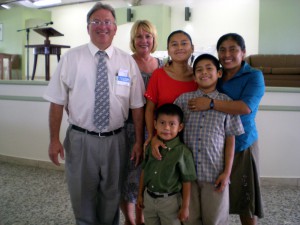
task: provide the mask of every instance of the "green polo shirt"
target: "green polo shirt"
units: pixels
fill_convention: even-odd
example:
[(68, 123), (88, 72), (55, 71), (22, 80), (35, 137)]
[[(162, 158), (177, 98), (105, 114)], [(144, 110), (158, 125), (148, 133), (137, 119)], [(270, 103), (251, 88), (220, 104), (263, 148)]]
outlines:
[(160, 148), (160, 152), (162, 156), (162, 160), (156, 160), (152, 155), (151, 150), (151, 146), (148, 146), (146, 150), (145, 159), (143, 162), (142, 166), (144, 170), (144, 184), (151, 192), (168, 193), (177, 192), (181, 191), (183, 182), (189, 182), (197, 179), (192, 152), (180, 141), (179, 136), (169, 141), (165, 142), (167, 149)]

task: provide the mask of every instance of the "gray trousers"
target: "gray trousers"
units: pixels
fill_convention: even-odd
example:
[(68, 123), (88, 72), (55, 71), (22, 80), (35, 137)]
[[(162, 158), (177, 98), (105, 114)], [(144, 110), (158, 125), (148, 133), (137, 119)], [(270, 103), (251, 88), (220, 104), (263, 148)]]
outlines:
[(106, 137), (100, 137), (87, 134), (69, 128), (67, 132), (64, 144), (66, 155), (65, 168), (68, 186), (75, 218), (78, 225), (119, 225), (119, 203), (122, 186), (125, 179), (127, 162), (128, 162), (128, 145), (124, 128), (119, 134)]

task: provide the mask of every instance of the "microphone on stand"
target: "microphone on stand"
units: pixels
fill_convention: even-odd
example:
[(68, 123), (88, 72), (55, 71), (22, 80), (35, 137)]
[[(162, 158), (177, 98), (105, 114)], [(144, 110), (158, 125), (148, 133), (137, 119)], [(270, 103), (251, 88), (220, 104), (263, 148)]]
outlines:
[(51, 25), (54, 23), (51, 21), (44, 24), (47, 25), (45, 26)]

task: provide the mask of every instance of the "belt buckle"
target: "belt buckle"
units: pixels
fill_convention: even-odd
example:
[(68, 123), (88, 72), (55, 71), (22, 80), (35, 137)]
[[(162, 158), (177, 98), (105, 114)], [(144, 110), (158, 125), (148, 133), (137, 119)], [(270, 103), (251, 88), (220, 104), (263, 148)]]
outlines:
[(105, 137), (105, 135), (101, 135), (101, 131), (100, 133), (99, 131), (98, 136), (101, 138)]

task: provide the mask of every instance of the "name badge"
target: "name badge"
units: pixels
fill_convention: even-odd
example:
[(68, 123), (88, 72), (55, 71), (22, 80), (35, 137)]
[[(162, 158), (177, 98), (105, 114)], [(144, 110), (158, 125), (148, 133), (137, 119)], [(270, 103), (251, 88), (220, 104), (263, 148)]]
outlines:
[(130, 86), (131, 79), (130, 78), (128, 75), (128, 70), (122, 69), (120, 69), (117, 76), (116, 75), (117, 84), (119, 85)]

